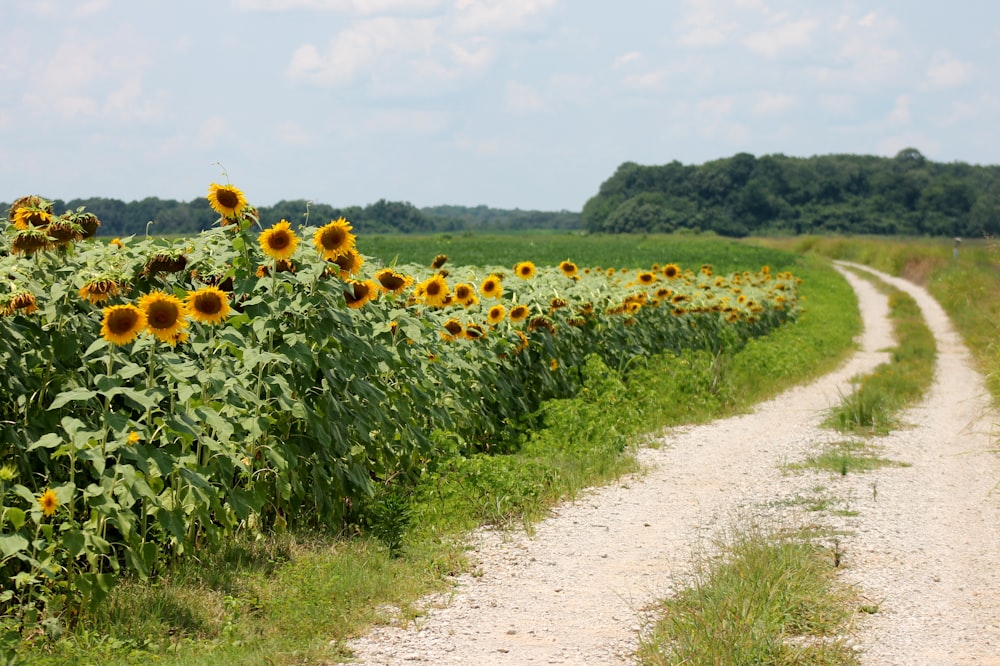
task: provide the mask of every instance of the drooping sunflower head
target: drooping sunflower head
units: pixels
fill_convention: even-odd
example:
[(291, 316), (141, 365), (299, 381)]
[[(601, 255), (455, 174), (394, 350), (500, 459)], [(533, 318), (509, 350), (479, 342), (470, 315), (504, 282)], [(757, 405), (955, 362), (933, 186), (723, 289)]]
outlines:
[(413, 284), (413, 278), (407, 275), (401, 274), (389, 268), (379, 270), (375, 275), (375, 278), (386, 292), (396, 295), (400, 294)]
[(247, 205), (247, 200), (242, 191), (231, 185), (222, 185), (214, 183), (210, 185), (207, 197), (210, 205), (219, 215), (226, 219), (232, 220), (237, 218), (242, 212)]
[(48, 517), (54, 514), (59, 505), (59, 501), (54, 490), (48, 489), (37, 498), (37, 500), (44, 515), (44, 516)]
[(299, 238), (291, 228), (289, 222), (283, 219), (272, 227), (260, 233), (258, 240), (263, 253), (275, 260), (290, 259), (294, 253), (299, 243)]
[(464, 336), (464, 329), (460, 321), (454, 318), (449, 318), (443, 325), (444, 330), (442, 333), (442, 337), (447, 340), (453, 340)]
[(499, 324), (506, 316), (506, 308), (501, 304), (497, 304), (490, 308), (487, 315), (487, 323), (492, 326)]
[(23, 254), (27, 256), (31, 256), (38, 252), (42, 252), (47, 251), (53, 248), (53, 242), (45, 231), (32, 227), (28, 227), (17, 232), (11, 242), (11, 251), (15, 254)]
[(12, 214), (10, 218), (16, 228), (20, 230), (45, 227), (53, 220), (52, 208), (51, 203), (42, 200), (38, 203), (26, 205), (22, 205), (12, 209)]
[(438, 254), (432, 261), (430, 266), (434, 269), (440, 269), (449, 259), (447, 255), (443, 254)]
[(147, 325), (145, 312), (132, 304), (110, 306), (105, 308), (101, 331), (102, 337), (111, 344), (118, 345), (124, 345), (134, 340)]
[(466, 339), (475, 340), (480, 339), (486, 336), (486, 331), (478, 324), (474, 323), (470, 323), (465, 326), (464, 336)]
[(188, 325), (187, 317), (189, 313), (184, 303), (174, 295), (160, 291), (155, 291), (143, 296), (139, 301), (139, 307), (144, 313), (146, 317), (146, 329), (158, 339), (173, 346), (180, 340), (180, 335)]
[(53, 241), (57, 247), (62, 247), (84, 238), (84, 230), (80, 225), (72, 221), (64, 214), (51, 222), (46, 229), (46, 232)]
[(502, 297), (503, 291), (501, 280), (496, 274), (488, 276), (480, 285), (480, 293), (486, 298), (498, 299)]
[(334, 259), (332, 263), (336, 264), (340, 277), (345, 280), (359, 273), (364, 263), (364, 257), (353, 248)]
[(434, 307), (444, 307), (449, 301), (451, 296), (449, 287), (446, 280), (439, 275), (434, 275), (421, 283), (420, 288), (420, 292), (425, 303)]
[(34, 294), (28, 291), (23, 291), (14, 294), (0, 309), (0, 311), (4, 316), (16, 314), (21, 314), (26, 315), (34, 313), (38, 310), (37, 300)]
[(352, 226), (345, 218), (341, 217), (316, 230), (313, 236), (313, 243), (324, 260), (334, 260), (343, 255), (354, 248), (356, 240), (355, 235), (351, 233)]
[(533, 262), (529, 261), (522, 261), (514, 265), (514, 273), (519, 277), (523, 279), (532, 279), (536, 274), (537, 270)]
[(524, 305), (516, 305), (510, 309), (509, 316), (510, 321), (517, 323), (522, 322), (528, 318), (530, 314), (530, 310), (528, 306)]
[(192, 318), (205, 324), (214, 325), (223, 322), (230, 312), (230, 308), (227, 294), (219, 288), (212, 286), (207, 286), (195, 291), (189, 291), (186, 301), (187, 307)]
[(52, 202), (48, 201), (37, 195), (27, 195), (19, 198), (12, 204), (7, 213), (9, 222), (16, 225), (15, 218), (18, 210), (22, 208), (32, 209), (32, 208), (44, 210), (51, 214), (53, 210), (53, 206)]
[(576, 264), (572, 262), (567, 260), (568, 261), (562, 261), (559, 266), (560, 271), (567, 277), (571, 278), (576, 276), (578, 273), (578, 268)]

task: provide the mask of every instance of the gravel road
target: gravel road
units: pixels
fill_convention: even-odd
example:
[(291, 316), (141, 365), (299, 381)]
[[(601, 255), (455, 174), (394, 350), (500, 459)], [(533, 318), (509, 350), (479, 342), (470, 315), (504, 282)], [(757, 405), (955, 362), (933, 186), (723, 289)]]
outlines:
[(886, 298), (867, 281), (843, 271), (856, 292), (865, 326), (857, 352), (835, 372), (759, 405), (753, 413), (663, 432), (659, 447), (639, 451), (646, 472), (582, 494), (577, 500), (561, 505), (529, 534), (480, 530), (469, 543), (479, 571), (458, 578), (453, 592), (425, 599), (426, 614), (406, 625), (387, 624), (349, 643), (358, 663), (371, 665), (453, 664), (502, 665), (543, 664), (632, 664), (649, 603), (682, 587), (699, 557), (711, 550), (713, 540), (739, 522), (760, 521), (770, 524), (816, 524), (842, 531), (837, 547), (842, 553), (842, 577), (857, 585), (876, 614), (859, 613), (850, 638), (867, 666), (970, 664), (1000, 666), (1000, 492), (1000, 459), (994, 434), (1000, 419), (991, 409), (983, 381), (943, 311), (924, 289), (881, 273), (878, 277), (914, 295), (937, 340), (940, 355), (934, 384), (925, 402), (905, 414), (906, 426), (878, 441), (884, 456), (910, 465), (842, 476), (821, 472), (788, 473), (782, 465), (803, 460), (843, 436), (818, 427), (826, 410), (852, 389), (850, 379), (888, 359), (884, 350), (894, 345)]

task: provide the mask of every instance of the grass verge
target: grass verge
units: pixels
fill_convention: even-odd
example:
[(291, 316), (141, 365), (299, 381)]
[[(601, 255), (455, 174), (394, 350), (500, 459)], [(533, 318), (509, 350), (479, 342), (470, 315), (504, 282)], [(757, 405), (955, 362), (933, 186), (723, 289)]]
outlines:
[(803, 470), (808, 469), (826, 471), (845, 476), (849, 473), (862, 473), (885, 467), (904, 467), (910, 464), (882, 457), (878, 447), (868, 442), (851, 440), (831, 443), (818, 454), (807, 459), (803, 462), (786, 465), (784, 469), (793, 470)]
[(768, 664), (776, 666), (799, 664), (847, 666), (858, 663), (856, 654), (841, 638), (850, 626), (853, 592), (837, 580), (831, 552), (813, 543), (805, 533), (785, 533), (752, 526), (738, 529), (715, 548), (722, 554), (701, 564), (691, 585), (655, 608), (660, 618), (640, 646), (639, 659), (644, 666), (695, 664)]
[(479, 525), (528, 526), (545, 515), (551, 506), (589, 486), (602, 483), (636, 469), (632, 447), (642, 435), (663, 426), (708, 419), (744, 410), (755, 402), (831, 369), (850, 352), (860, 325), (852, 290), (824, 261), (811, 260), (794, 270), (804, 279), (805, 310), (799, 320), (764, 338), (753, 341), (732, 357), (718, 357), (702, 352), (657, 356), (622, 377), (593, 358), (588, 363), (586, 389), (574, 398), (549, 402), (543, 410), (543, 427), (526, 437), (518, 453), (462, 457), (436, 469), (402, 495), (396, 489), (375, 497), (377, 522), (349, 534), (279, 534), (260, 541), (232, 542), (217, 550), (209, 549), (165, 572), (156, 583), (123, 582), (100, 608), (90, 611), (65, 633), (10, 637), (3, 644), (10, 663), (51, 664), (182, 664), (227, 665), (328, 663), (347, 660), (346, 641), (380, 622), (404, 621), (418, 612), (411, 604), (425, 593), (446, 588), (449, 575), (468, 570), (463, 547), (467, 531)]

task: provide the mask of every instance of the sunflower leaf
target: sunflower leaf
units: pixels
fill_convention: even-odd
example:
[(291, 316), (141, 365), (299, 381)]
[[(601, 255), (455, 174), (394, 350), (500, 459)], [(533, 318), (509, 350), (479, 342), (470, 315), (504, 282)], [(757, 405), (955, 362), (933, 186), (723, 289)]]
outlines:
[(97, 396), (97, 391), (81, 387), (59, 393), (47, 409), (52, 410), (57, 409), (70, 402), (85, 402)]

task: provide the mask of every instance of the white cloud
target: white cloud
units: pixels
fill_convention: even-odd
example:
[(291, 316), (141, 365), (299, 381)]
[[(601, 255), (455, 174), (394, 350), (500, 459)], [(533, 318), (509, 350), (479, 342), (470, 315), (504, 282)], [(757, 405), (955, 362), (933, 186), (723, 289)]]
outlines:
[(509, 110), (519, 113), (526, 113), (543, 112), (548, 110), (548, 106), (541, 94), (533, 87), (513, 81), (509, 81), (506, 86), (505, 97), (505, 104)]
[(775, 115), (783, 113), (794, 106), (797, 102), (797, 98), (795, 95), (779, 93), (761, 92), (756, 95), (756, 98), (752, 106), (754, 112), (759, 115)]
[(928, 67), (923, 85), (924, 90), (940, 90), (962, 86), (970, 80), (972, 73), (972, 68), (970, 64), (959, 60), (946, 51), (939, 51), (933, 55), (932, 64)]
[(542, 18), (547, 10), (555, 6), (559, 0), (456, 0), (455, 5), (456, 12), (454, 25), (455, 31), (467, 33), (483, 33), (517, 31), (535, 26), (538, 19)]
[(621, 55), (615, 59), (614, 64), (615, 68), (624, 66), (630, 63), (638, 61), (642, 59), (642, 54), (637, 51), (632, 51)]
[(102, 108), (102, 113), (109, 117), (122, 120), (134, 120), (147, 121), (160, 119), (163, 115), (162, 110), (148, 95), (144, 93), (140, 76), (133, 75), (128, 77), (116, 88), (107, 95)]
[(386, 13), (420, 13), (440, 8), (444, 3), (440, 0), (232, 0), (232, 6), (239, 10), (255, 12), (259, 11), (282, 12), (298, 10), (333, 11), (363, 15), (370, 15)]
[(651, 92), (658, 92), (663, 90), (667, 75), (665, 71), (651, 71), (628, 76), (624, 81), (625, 86), (631, 89), (635, 90)]
[(895, 105), (888, 118), (892, 125), (903, 125), (910, 124), (911, 120), (911, 109), (910, 111), (911, 100), (908, 95), (899, 95), (896, 100)]
[(313, 44), (301, 45), (293, 55), (286, 72), (291, 79), (326, 86), (341, 86), (364, 81), (372, 92), (397, 96), (408, 94), (431, 94), (450, 87), (456, 83), (487, 68), (495, 58), (494, 46), (486, 40), (475, 38), (460, 40), (448, 38), (440, 19), (379, 17), (359, 22), (335, 36), (322, 51)]
[(819, 21), (813, 17), (794, 21), (786, 20), (778, 21), (776, 25), (766, 30), (756, 32), (745, 38), (743, 42), (750, 50), (768, 57), (775, 57), (787, 50), (797, 49), (809, 45), (813, 34), (820, 25)]
[(409, 138), (434, 134), (438, 133), (446, 129), (448, 125), (449, 115), (444, 112), (420, 110), (394, 110), (392, 111), (378, 111), (367, 116), (362, 124), (363, 129), (368, 132), (381, 135), (388, 134), (399, 134)]
[(197, 141), (198, 145), (205, 147), (211, 147), (216, 145), (229, 134), (229, 121), (224, 117), (216, 115), (208, 118), (204, 120), (198, 130), (198, 137)]
[(278, 141), (282, 144), (292, 146), (308, 146), (313, 144), (315, 140), (314, 134), (300, 124), (293, 121), (289, 121), (281, 124), (277, 127), (277, 133)]
[(833, 93), (820, 95), (818, 101), (820, 108), (828, 113), (835, 115), (849, 115), (854, 113), (857, 108), (857, 99), (853, 94), (843, 93), (840, 94)]
[(39, 16), (50, 19), (82, 18), (103, 12), (109, 9), (111, 5), (110, 0), (36, 0), (26, 5), (25, 9)]
[(687, 3), (688, 7), (680, 21), (676, 24), (675, 33), (679, 34), (678, 45), (691, 48), (701, 48), (718, 47), (729, 41), (729, 36), (737, 29), (738, 25), (735, 21), (724, 21), (717, 10), (703, 2)]

